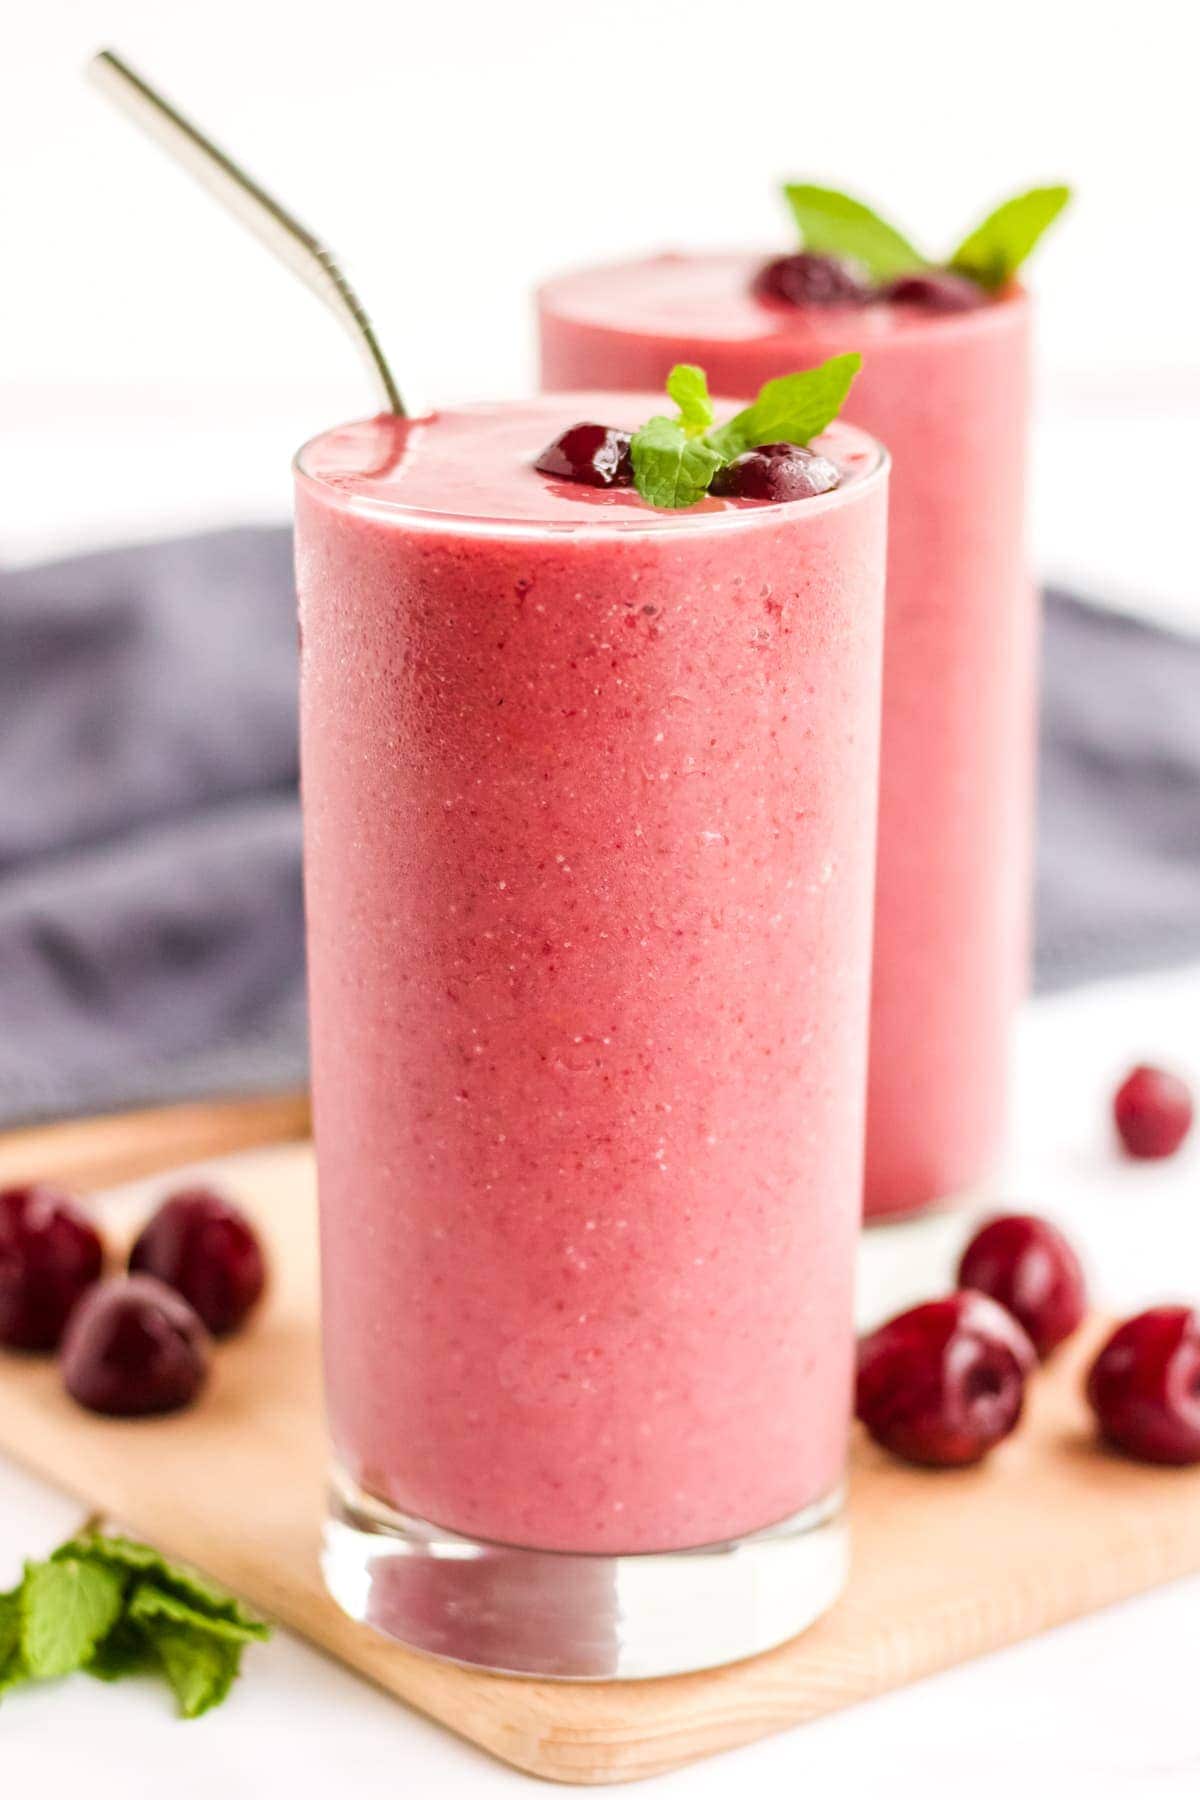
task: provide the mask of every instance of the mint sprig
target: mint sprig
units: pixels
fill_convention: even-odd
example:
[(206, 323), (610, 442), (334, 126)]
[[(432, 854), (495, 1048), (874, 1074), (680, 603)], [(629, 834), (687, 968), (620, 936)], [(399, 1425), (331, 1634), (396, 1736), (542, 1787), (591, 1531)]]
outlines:
[(704, 497), (723, 459), (700, 438), (691, 436), (681, 420), (655, 415), (631, 439), (631, 457), (635, 487), (645, 500), (659, 509), (676, 509), (691, 506)]
[(924, 267), (927, 261), (903, 234), (863, 202), (837, 190), (814, 185), (792, 183), (784, 186), (784, 193), (795, 218), (805, 248), (817, 253), (845, 257), (862, 265), (879, 282)]
[[(783, 190), (800, 232), (803, 246), (813, 252), (845, 258), (862, 265), (877, 283), (885, 283), (899, 276), (936, 265), (901, 232), (862, 201), (839, 191), (809, 184), (789, 183)], [(972, 278), (988, 291), (998, 291), (1011, 281), (1046, 231), (1070, 201), (1072, 191), (1064, 184), (1031, 189), (999, 205), (965, 238), (944, 265)]]
[(224, 1699), (238, 1673), (245, 1645), (269, 1637), (269, 1628), (234, 1595), (186, 1565), (170, 1561), (150, 1547), (127, 1538), (89, 1531), (62, 1545), (47, 1561), (27, 1563), (21, 1586), (0, 1598), (0, 1693), (28, 1681), (57, 1677), (81, 1670), (107, 1682), (150, 1671), (162, 1673), (173, 1690), (182, 1716), (196, 1718)]
[(803, 446), (828, 426), (839, 413), (862, 359), (856, 352), (832, 358), (817, 368), (772, 379), (763, 385), (756, 400), (725, 423), (717, 426), (704, 371), (694, 365), (675, 365), (667, 379), (667, 391), (680, 410), (675, 418), (656, 414), (633, 435), (630, 446), (635, 488), (643, 498), (659, 509), (678, 509), (694, 505), (706, 495), (717, 472), (749, 449), (761, 444), (787, 442)]
[(679, 409), (678, 422), (688, 436), (700, 436), (714, 424), (714, 413), (709, 395), (705, 370), (695, 365), (679, 364), (674, 366), (667, 377), (666, 390)]
[(990, 292), (1005, 287), (1068, 203), (1072, 194), (1067, 186), (1058, 185), (1032, 189), (1005, 202), (988, 215), (961, 243), (949, 259), (951, 268), (972, 278)]
[(21, 1612), (20, 1603), (21, 1589), (20, 1587), (0, 1595), (0, 1694), (28, 1679), (21, 1652)]
[(725, 463), (760, 444), (783, 442), (805, 445), (838, 417), (863, 358), (856, 352), (832, 357), (817, 368), (771, 379), (764, 383), (755, 402), (724, 424), (708, 433), (705, 441), (719, 451)]
[(96, 1561), (108, 1568), (118, 1568), (142, 1576), (158, 1592), (172, 1595), (210, 1619), (226, 1619), (239, 1626), (251, 1637), (268, 1638), (270, 1629), (231, 1592), (185, 1564), (171, 1561), (149, 1545), (118, 1535), (85, 1532), (72, 1539), (55, 1551), (52, 1560), (68, 1557)]
[(121, 1615), (125, 1586), (120, 1574), (98, 1563), (88, 1563), (69, 1557), (27, 1565), (20, 1593), (21, 1647), (24, 1666), (31, 1679), (54, 1679), (83, 1667)]

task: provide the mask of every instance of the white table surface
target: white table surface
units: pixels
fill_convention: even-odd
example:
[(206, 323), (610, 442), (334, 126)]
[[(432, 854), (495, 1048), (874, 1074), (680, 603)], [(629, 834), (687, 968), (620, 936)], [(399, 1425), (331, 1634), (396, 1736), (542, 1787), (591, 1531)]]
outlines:
[[(889, 1795), (958, 1795), (1010, 1797), (1035, 1780), (1034, 1792), (1087, 1792), (1090, 1800), (1140, 1795), (1194, 1797), (1200, 1788), (1200, 1724), (1194, 1684), (1200, 1641), (1199, 1578), (1179, 1583), (892, 1695), (638, 1787), (646, 1796), (709, 1800), (738, 1784), (761, 1800), (885, 1788)], [(504, 1768), (282, 1632), (247, 1656), (246, 1672), (226, 1706), (195, 1725), (176, 1722), (164, 1691), (140, 1681), (111, 1688), (80, 1678), (6, 1698), (0, 1716), (0, 1764), (5, 1792), (127, 1800), (130, 1792), (169, 1793), (177, 1800), (260, 1797), (268, 1772), (274, 1791), (306, 1795), (488, 1797), (533, 1790), (529, 1778)], [(1113, 1151), (1107, 1111), (1112, 1088), (1130, 1061), (1151, 1056), (1200, 1076), (1196, 1023), (1200, 1010), (1199, 967), (1102, 985), (1030, 1004), (1020, 1028), (1012, 1149), (1002, 1193), (1016, 1203), (1054, 1213), (1087, 1253), (1100, 1303), (1122, 1310), (1167, 1297), (1200, 1298), (1200, 1143), (1158, 1167), (1125, 1162)], [(875, 1304), (928, 1294), (941, 1280), (964, 1229), (962, 1222), (938, 1220), (870, 1236), (864, 1279)], [(0, 1584), (17, 1575), (22, 1557), (47, 1550), (78, 1524), (79, 1506), (0, 1459)]]

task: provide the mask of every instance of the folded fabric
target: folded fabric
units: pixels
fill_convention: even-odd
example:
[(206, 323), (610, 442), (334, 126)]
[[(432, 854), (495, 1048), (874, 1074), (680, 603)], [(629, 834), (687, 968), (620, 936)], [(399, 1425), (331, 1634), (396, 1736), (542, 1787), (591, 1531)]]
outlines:
[(1157, 969), (1200, 956), (1200, 638), (1186, 637), (1098, 607), (1058, 590), (1047, 591), (1042, 678), (1036, 888), (1036, 986), (1060, 988), (1105, 976)]
[[(288, 531), (238, 530), (107, 552), (0, 575), (0, 1122), (299, 1082), (305, 1073), (303, 954), (295, 711), (296, 637)], [(1037, 898), (1037, 978), (1052, 987), (1200, 955), (1200, 645), (1051, 592), (1047, 597)]]

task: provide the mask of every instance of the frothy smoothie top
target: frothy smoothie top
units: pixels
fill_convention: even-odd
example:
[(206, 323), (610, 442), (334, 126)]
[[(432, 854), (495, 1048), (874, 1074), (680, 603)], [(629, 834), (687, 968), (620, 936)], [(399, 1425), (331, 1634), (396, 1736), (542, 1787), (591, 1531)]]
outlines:
[[(873, 438), (838, 421), (812, 441), (812, 449), (837, 464), (842, 483), (832, 492), (773, 506), (710, 496), (682, 511), (661, 510), (645, 502), (633, 488), (598, 489), (538, 473), (533, 464), (550, 439), (582, 418), (631, 430), (664, 405), (661, 394), (554, 394), (526, 401), (460, 406), (405, 420), (384, 416), (335, 427), (306, 443), (296, 460), (300, 477), (354, 510), (373, 514), (555, 529), (670, 531), (735, 522), (750, 515), (799, 509), (806, 514), (839, 504), (846, 491), (882, 468), (884, 455)], [(719, 418), (735, 412), (741, 402), (718, 403)]]
[(542, 308), (567, 321), (640, 337), (720, 343), (757, 341), (769, 337), (827, 346), (851, 345), (867, 352), (872, 343), (898, 332), (986, 330), (997, 314), (1025, 300), (1020, 288), (985, 298), (974, 312), (935, 312), (920, 304), (877, 297), (865, 303), (796, 307), (773, 304), (753, 292), (755, 278), (765, 262), (762, 254), (748, 253), (666, 253), (638, 260), (597, 266), (553, 278), (541, 288)]

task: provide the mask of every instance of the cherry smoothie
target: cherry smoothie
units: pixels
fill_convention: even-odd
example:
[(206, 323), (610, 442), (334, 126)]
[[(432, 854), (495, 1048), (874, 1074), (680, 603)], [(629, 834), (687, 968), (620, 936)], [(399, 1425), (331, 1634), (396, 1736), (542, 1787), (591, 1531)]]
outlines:
[(634, 428), (662, 406), (662, 397), (586, 394), (352, 424), (317, 437), (298, 458), (297, 564), (302, 634), (302, 736), (315, 1123), (320, 1178), (327, 1397), (337, 1462), (356, 1490), (402, 1515), (502, 1545), (615, 1554), (705, 1545), (770, 1526), (835, 1493), (841, 1480), (852, 1384), (851, 1281), (860, 1194), (881, 652), (887, 465), (870, 438), (835, 424), (814, 445), (841, 473), (836, 490), (782, 505), (710, 498), (683, 512), (655, 511), (634, 490), (605, 491), (536, 472), (542, 447), (578, 419)]
[(865, 1191), (868, 1216), (907, 1213), (975, 1186), (994, 1168), (1003, 1129), (1009, 1026), (1026, 977), (1033, 785), (1036, 602), (1025, 559), (1023, 523), (1030, 350), (1029, 301), (1018, 289), (957, 309), (959, 276), (914, 277), (891, 299), (825, 293), (822, 304), (782, 305), (765, 296), (761, 256), (668, 256), (588, 271), (550, 282), (540, 294), (542, 373), (545, 388), (651, 385), (678, 360), (702, 363), (715, 393), (753, 393), (764, 379), (854, 347), (865, 359), (847, 408), (851, 419), (882, 439), (893, 454), (879, 835)]

